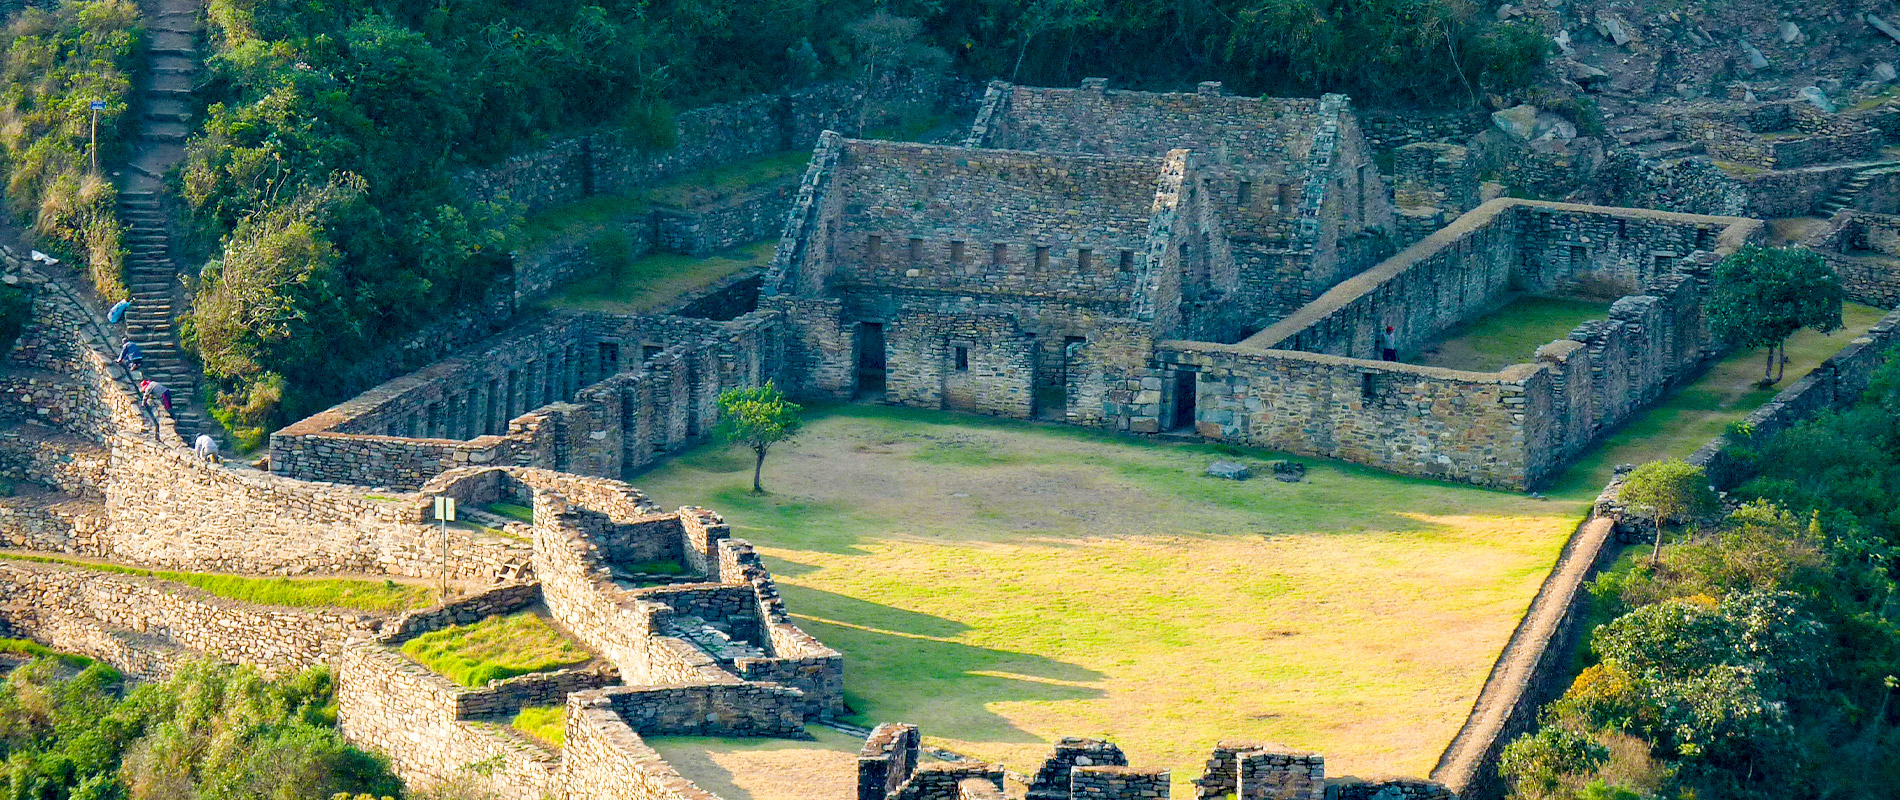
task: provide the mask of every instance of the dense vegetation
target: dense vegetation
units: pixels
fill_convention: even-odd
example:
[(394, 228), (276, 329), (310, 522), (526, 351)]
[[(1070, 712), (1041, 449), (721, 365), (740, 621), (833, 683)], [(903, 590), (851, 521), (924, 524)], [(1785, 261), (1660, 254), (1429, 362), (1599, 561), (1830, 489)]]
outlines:
[(1605, 623), (1590, 637), (1591, 663), (1545, 712), (1542, 730), (1508, 745), (1502, 766), (1520, 798), (1802, 798), (1883, 796), (1900, 778), (1900, 600), (1895, 570), (1900, 564), (1900, 365), (1888, 364), (1856, 408), (1827, 414), (1773, 437), (1735, 430), (1732, 445), (1746, 480), (1731, 494), (1746, 503), (1719, 527), (1666, 546), (1654, 568), (1631, 562), (1599, 579), (1592, 589)]
[(31, 314), (32, 302), (32, 292), (25, 286), (0, 284), (0, 357), (6, 354), (23, 331)]
[(323, 800), (343, 791), (398, 795), (401, 787), (380, 759), (348, 745), (336, 731), (329, 673), (317, 669), (274, 682), (248, 668), (189, 665), (171, 679), (125, 691), (119, 676), (111, 668), (95, 663), (73, 674), (71, 665), (56, 658), (38, 658), (10, 674), (0, 685), (0, 796), (10, 800), (117, 800), (125, 797), (176, 800)]
[(209, 259), (188, 334), (218, 395), (212, 408), (245, 441), (337, 398), (337, 381), (358, 354), (479, 295), (502, 265), (518, 229), (510, 209), (470, 205), (449, 188), (454, 169), (518, 151), (550, 131), (596, 126), (627, 127), (655, 146), (670, 144), (670, 109), (829, 79), (865, 80), (900, 69), (955, 70), (972, 77), (1016, 76), (1027, 82), (1070, 83), (1081, 75), (1110, 75), (1125, 85), (1172, 86), (1214, 77), (1242, 92), (1344, 90), (1373, 103), (1424, 99), (1466, 101), (1523, 83), (1544, 56), (1545, 40), (1529, 28), (1497, 24), (1486, 5), (1463, 0), (1295, 0), (1170, 4), (1069, 0), (940, 4), (797, 0), (618, 0), (518, 2), (495, 0), (346, 0), (319, 4), (275, 0), (213, 0), (210, 104), (179, 181)]
[(84, 256), (97, 291), (109, 301), (125, 297), (123, 233), (115, 214), (117, 191), (110, 182), (90, 166), (91, 101), (106, 103), (98, 117), (99, 163), (109, 165), (123, 156), (131, 90), (130, 74), (136, 60), (142, 29), (137, 6), (129, 0), (65, 0), (48, 8), (26, 8), (11, 16), (0, 44), (5, 59), (0, 74), (0, 148), (6, 172), (6, 192), (11, 210), (30, 220), (43, 248), (68, 256)]

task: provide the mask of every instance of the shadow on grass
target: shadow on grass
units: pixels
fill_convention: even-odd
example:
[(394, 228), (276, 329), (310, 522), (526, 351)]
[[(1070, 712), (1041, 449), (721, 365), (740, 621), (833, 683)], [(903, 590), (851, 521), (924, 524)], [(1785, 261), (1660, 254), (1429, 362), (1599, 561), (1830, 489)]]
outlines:
[[(874, 629), (879, 620), (857, 617), (851, 626), (798, 615), (800, 627), (848, 656), (844, 694), (852, 722), (868, 726), (895, 720), (916, 721), (932, 735), (959, 740), (1011, 743), (1037, 742), (1043, 740), (989, 709), (1002, 703), (1076, 701), (1102, 698), (1106, 693), (1095, 686), (1074, 685), (1102, 680), (1102, 673), (1045, 656), (977, 646)], [(812, 600), (793, 604), (793, 608), (811, 608)]]

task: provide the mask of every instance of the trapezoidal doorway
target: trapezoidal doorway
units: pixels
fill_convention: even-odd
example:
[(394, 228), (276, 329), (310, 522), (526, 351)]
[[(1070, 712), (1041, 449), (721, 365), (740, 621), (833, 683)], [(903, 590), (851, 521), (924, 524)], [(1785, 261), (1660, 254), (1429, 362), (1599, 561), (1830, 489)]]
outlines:
[(885, 337), (882, 323), (859, 323), (858, 331), (857, 398), (873, 398), (882, 400), (886, 394), (887, 380), (887, 367)]
[(1196, 372), (1188, 370), (1176, 370), (1173, 384), (1173, 411), (1168, 430), (1193, 430), (1195, 425), (1198, 376)]

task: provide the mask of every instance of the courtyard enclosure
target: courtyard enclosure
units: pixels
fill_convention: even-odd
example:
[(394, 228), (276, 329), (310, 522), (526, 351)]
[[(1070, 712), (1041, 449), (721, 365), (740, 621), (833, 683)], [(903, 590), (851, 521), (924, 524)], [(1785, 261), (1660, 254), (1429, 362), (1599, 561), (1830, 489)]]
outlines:
[(1200, 475), (1211, 460), (1266, 454), (1144, 442), (1081, 429), (851, 404), (819, 412), (804, 434), (766, 466), (773, 495), (752, 496), (748, 454), (716, 445), (692, 451), (635, 478), (645, 491), (671, 502), (714, 503), (765, 558), (801, 625), (846, 655), (845, 695), (858, 723), (924, 718), (933, 741), (1028, 772), (1058, 735), (1112, 733), (1134, 763), (1173, 769), (1179, 798), (1215, 739), (1266, 739), (1325, 754), (1333, 774), (1426, 774), (1456, 729), (1502, 644), (1587, 504), (1547, 502), (1516, 495), (1387, 475), (1348, 465), (1310, 463), (1305, 483), (1222, 481)]

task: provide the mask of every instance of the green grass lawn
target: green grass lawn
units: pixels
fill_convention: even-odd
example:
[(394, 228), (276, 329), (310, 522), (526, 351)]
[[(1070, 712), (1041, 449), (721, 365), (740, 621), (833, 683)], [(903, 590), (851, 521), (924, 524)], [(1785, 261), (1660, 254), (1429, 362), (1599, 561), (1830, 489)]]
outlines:
[(561, 706), (529, 706), (521, 708), (509, 723), (511, 727), (535, 739), (557, 748), (564, 747), (565, 705)]
[(591, 653), (535, 612), (525, 611), (509, 615), (490, 617), (469, 625), (458, 625), (426, 633), (405, 642), (401, 650), (403, 654), (458, 684), (473, 688), (482, 687), (490, 681), (581, 664), (591, 660)]
[(0, 653), (31, 658), (54, 658), (71, 668), (82, 669), (92, 664), (94, 660), (81, 655), (66, 653), (54, 650), (31, 640), (18, 638), (0, 638)]
[(770, 265), (777, 242), (760, 242), (708, 257), (700, 257), (665, 253), (649, 255), (632, 261), (618, 279), (608, 274), (598, 274), (578, 280), (542, 303), (547, 307), (618, 313), (646, 313), (689, 292), (710, 285), (742, 269)]
[(633, 481), (666, 504), (701, 504), (719, 511), (765, 555), (802, 626), (846, 655), (846, 691), (854, 722), (913, 721), (937, 744), (1029, 771), (1059, 735), (1111, 735), (1137, 763), (1171, 767), (1184, 788), (1216, 739), (1266, 739), (1324, 752), (1335, 774), (1385, 772), (1425, 775), (1459, 726), (1491, 665), (1586, 506), (1395, 476), (1349, 465), (1311, 461), (1306, 483), (1227, 482), (1200, 475), (1215, 458), (1267, 458), (1266, 453), (1122, 438), (1083, 429), (853, 404), (817, 410), (799, 441), (775, 450), (766, 465), (767, 496), (749, 495), (750, 462), (745, 453), (714, 446), (690, 452)]
[(1564, 338), (1582, 322), (1606, 318), (1610, 304), (1606, 302), (1527, 296), (1521, 296), (1497, 310), (1449, 332), (1436, 346), (1416, 359), (1421, 364), (1470, 371), (1493, 372), (1515, 364), (1532, 362), (1538, 348), (1557, 339)]
[(388, 580), (379, 581), (329, 578), (249, 577), (223, 574), (151, 570), (63, 558), (5, 553), (0, 559), (54, 564), (111, 573), (154, 578), (188, 585), (216, 596), (252, 603), (297, 607), (335, 607), (381, 612), (402, 611), (431, 605), (436, 600), (436, 590), (424, 586), (403, 584)]
[(1844, 329), (1826, 335), (1804, 330), (1791, 337), (1786, 347), (1790, 361), (1783, 381), (1766, 389), (1758, 387), (1765, 365), (1765, 353), (1761, 348), (1738, 352), (1721, 360), (1691, 384), (1681, 388), (1654, 407), (1642, 413), (1587, 452), (1562, 475), (1553, 480), (1548, 488), (1550, 495), (1588, 501), (1610, 480), (1617, 465), (1686, 457), (1713, 438), (1725, 432), (1729, 424), (1742, 419), (1877, 323), (1886, 312), (1876, 308), (1850, 303), (1843, 310)]

